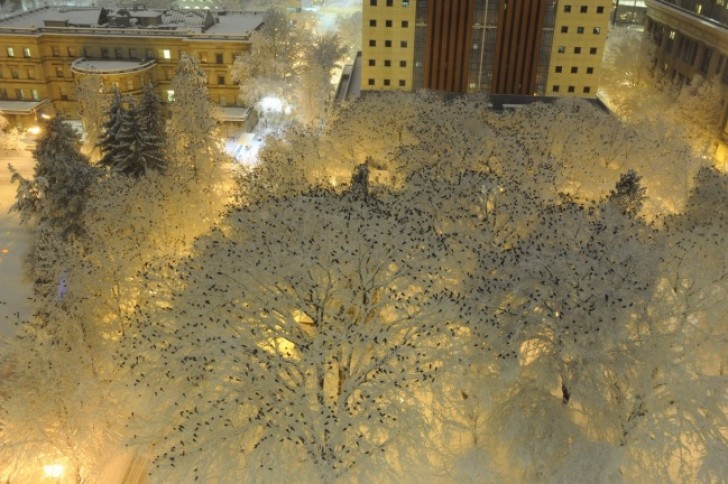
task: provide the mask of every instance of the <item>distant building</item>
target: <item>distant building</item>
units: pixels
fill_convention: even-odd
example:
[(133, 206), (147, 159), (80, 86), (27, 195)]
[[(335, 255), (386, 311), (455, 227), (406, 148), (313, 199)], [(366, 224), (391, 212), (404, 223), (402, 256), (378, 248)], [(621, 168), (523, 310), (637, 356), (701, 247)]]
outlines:
[(398, 90), (413, 91), (424, 89), (455, 93), (485, 92), (489, 94), (567, 96), (595, 98), (612, 4), (611, 0), (363, 0), (363, 21), (361, 90)]
[(721, 144), (718, 149), (718, 159), (728, 163), (728, 0), (722, 0), (665, 0), (646, 0), (648, 16), (645, 28), (647, 34), (656, 45), (656, 67), (676, 83), (681, 84), (690, 82), (697, 74), (706, 79), (719, 78), (721, 87), (721, 99), (715, 101), (721, 103), (722, 116), (716, 129), (721, 140)]
[(153, 83), (164, 102), (170, 102), (175, 98), (170, 83), (177, 63), (183, 53), (196, 57), (207, 75), (211, 100), (222, 106), (229, 123), (243, 123), (246, 112), (238, 97), (238, 86), (232, 82), (228, 68), (236, 57), (250, 48), (250, 33), (262, 26), (263, 14), (200, 10), (148, 10), (143, 8), (117, 9), (79, 7), (45, 7), (0, 19), (0, 112), (21, 128), (36, 122), (38, 115), (60, 113), (71, 119), (79, 117), (79, 105), (75, 97), (74, 80), (80, 76), (99, 73), (107, 86), (115, 85), (125, 94), (138, 94), (147, 82)]

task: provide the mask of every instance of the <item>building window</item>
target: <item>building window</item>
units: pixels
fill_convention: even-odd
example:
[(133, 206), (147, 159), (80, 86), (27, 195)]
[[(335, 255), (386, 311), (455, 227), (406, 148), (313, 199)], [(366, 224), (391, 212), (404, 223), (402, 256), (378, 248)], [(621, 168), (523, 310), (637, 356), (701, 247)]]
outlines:
[(5, 100), (9, 99), (8, 98), (8, 93), (6, 88), (1, 88), (0, 91), (0, 99)]
[(130, 90), (134, 90), (134, 83), (133, 79), (127, 79), (126, 84), (127, 90), (132, 91)]
[(560, 86), (558, 85), (554, 85), (552, 88), (552, 92), (556, 92), (556, 93), (560, 91)]
[(225, 85), (225, 76), (221, 74), (218, 74), (217, 77), (217, 84), (220, 85)]
[(370, 6), (377, 6), (377, 0), (370, 0)]
[(59, 95), (60, 99), (65, 101), (69, 100), (68, 94), (65, 89), (66, 88), (61, 87), (60, 89), (59, 87)]
[(131, 48), (128, 50), (129, 58), (132, 59), (138, 59), (138, 50), (135, 48)]
[(52, 54), (54, 57), (58, 57), (61, 55), (60, 48), (59, 46), (52, 46)]
[(583, 93), (588, 93), (586, 94), (590, 93), (590, 88), (589, 86), (585, 86), (583, 89)]
[(580, 13), (587, 13), (588, 11), (588, 6), (582, 5), (580, 8)]
[(570, 93), (574, 93), (575, 91), (575, 87), (573, 86), (568, 86), (568, 92)]
[(67, 49), (68, 56), (71, 57), (76, 57), (77, 55), (77, 51), (76, 47), (72, 46), (69, 46)]
[(392, 41), (390, 40), (385, 40), (385, 47), (392, 47)]
[(22, 101), (26, 100), (25, 99), (25, 95), (24, 90), (20, 89), (15, 89), (16, 95), (16, 99)]
[(568, 33), (568, 26), (562, 26), (561, 29), (561, 33)]
[(170, 60), (171, 58), (171, 51), (168, 49), (162, 49), (161, 54), (162, 58), (166, 60)]
[(393, 24), (392, 20), (386, 20), (385, 23), (385, 27), (392, 27), (393, 25)]
[(405, 87), (406, 85), (406, 81), (404, 80), (399, 80), (399, 86), (401, 87)]
[(391, 65), (391, 60), (384, 60), (384, 66), (386, 67), (390, 67)]
[(35, 79), (35, 71), (33, 67), (27, 67), (26, 70), (27, 78), (30, 79)]
[(369, 80), (368, 78), (368, 85), (370, 86), (374, 86), (375, 84), (375, 80), (370, 78)]
[(557, 73), (561, 73), (562, 71), (562, 66), (555, 66), (555, 72)]
[(565, 53), (565, 47), (563, 46), (559, 46), (558, 49), (558, 53)]
[(30, 48), (27, 48), (27, 47), (23, 49), (23, 56), (26, 58), (30, 58), (31, 56), (31, 52)]
[(601, 14), (604, 13), (604, 7), (602, 6), (598, 6), (596, 10), (597, 14)]
[(10, 69), (11, 73), (11, 77), (14, 79), (18, 79), (19, 77), (19, 71), (17, 67), (11, 66)]
[(407, 48), (408, 46), (408, 42), (406, 41), (402, 41), (401, 40), (400, 45), (403, 48)]
[(118, 59), (122, 59), (123, 57), (123, 49), (121, 48), (115, 48), (115, 58)]
[(101, 57), (104, 59), (108, 59), (109, 57), (109, 49), (104, 47), (103, 47), (100, 49), (101, 53)]
[(401, 67), (406, 67), (407, 65), (407, 61), (405, 60), (400, 60), (399, 65)]
[(370, 21), (369, 19), (369, 26), (372, 27), (376, 27), (377, 25), (377, 21), (375, 19), (371, 19)]
[(56, 76), (60, 78), (64, 77), (64, 71), (63, 66), (55, 66), (55, 70)]
[(582, 26), (578, 27), (577, 28), (577, 33), (579, 34), (583, 34), (584, 32), (584, 27)]
[(402, 6), (405, 7), (409, 7), (410, 2), (408, 1), (410, 0), (402, 0)]
[(591, 47), (589, 51), (590, 54), (593, 55), (597, 54), (597, 48), (595, 47)]
[(574, 66), (573, 68), (572, 66), (570, 71), (573, 75), (574, 74), (578, 73), (578, 67)]
[(581, 47), (574, 47), (573, 51), (575, 55), (576, 54), (580, 54), (581, 52)]
[(566, 13), (570, 13), (571, 11), (571, 5), (564, 5), (564, 12)]
[(383, 85), (386, 86), (390, 86), (391, 83), (389, 79), (384, 79), (383, 81)]
[(224, 62), (224, 54), (222, 53), (216, 53), (215, 56), (216, 60), (216, 64), (223, 64)]
[(369, 59), (368, 61), (368, 65), (370, 66), (374, 66), (376, 65), (376, 61), (373, 59)]
[(392, 7), (393, 5), (393, 0), (386, 0), (386, 6), (388, 7)]
[(7, 50), (7, 56), (10, 57), (15, 57), (14, 50), (14, 48), (12, 47), (8, 47)]
[(376, 41), (377, 40), (371, 39), (369, 41), (369, 46), (372, 47), (376, 47)]
[(32, 89), (31, 92), (32, 99), (35, 101), (40, 101), (39, 91), (36, 89)]
[(409, 25), (407, 20), (403, 20), (401, 23), (401, 27), (404, 28), (408, 28)]
[(174, 99), (175, 95), (174, 90), (167, 90), (166, 93), (166, 98), (167, 102), (174, 102)]
[(151, 59), (155, 59), (155, 57), (153, 49), (146, 49), (146, 59), (151, 60)]
[(587, 67), (586, 72), (588, 74), (593, 74), (594, 70), (594, 68), (592, 67)]
[(594, 27), (593, 30), (593, 34), (600, 34), (601, 32), (601, 31), (600, 27)]

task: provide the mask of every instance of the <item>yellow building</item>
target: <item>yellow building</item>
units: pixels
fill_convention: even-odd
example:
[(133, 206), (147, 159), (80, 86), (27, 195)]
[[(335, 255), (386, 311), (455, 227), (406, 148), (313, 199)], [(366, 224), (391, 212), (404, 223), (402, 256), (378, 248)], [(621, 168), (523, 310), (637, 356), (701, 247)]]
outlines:
[(107, 86), (115, 85), (125, 94), (138, 94), (145, 83), (152, 82), (165, 103), (173, 100), (171, 82), (177, 62), (184, 53), (199, 59), (207, 75), (210, 98), (223, 107), (227, 119), (240, 122), (246, 111), (238, 98), (238, 86), (232, 82), (228, 69), (234, 58), (250, 48), (249, 35), (263, 24), (263, 14), (253, 13), (167, 10), (82, 8), (45, 7), (0, 20), (0, 112), (20, 127), (27, 127), (44, 114), (60, 113), (71, 119), (79, 117), (79, 107), (75, 93), (75, 79), (82, 75), (99, 74)]
[(428, 89), (446, 92), (483, 92), (504, 96), (536, 95), (596, 97), (600, 67), (606, 38), (611, 4), (610, 0), (557, 0), (363, 0), (363, 21), (361, 90), (379, 90), (396, 89), (408, 91)]

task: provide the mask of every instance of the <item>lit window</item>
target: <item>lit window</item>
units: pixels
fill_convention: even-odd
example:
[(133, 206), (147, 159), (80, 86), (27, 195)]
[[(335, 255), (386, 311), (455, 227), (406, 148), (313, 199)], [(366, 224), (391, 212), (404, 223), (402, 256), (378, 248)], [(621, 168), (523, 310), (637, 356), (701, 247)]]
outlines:
[(29, 58), (31, 57), (31, 52), (30, 48), (25, 48), (24, 47), (23, 52), (24, 57)]
[(594, 27), (593, 30), (593, 34), (600, 34), (601, 32), (601, 31), (600, 27)]
[(409, 7), (410, 2), (408, 1), (410, 0), (402, 0), (402, 6), (405, 7)]
[(8, 47), (7, 49), (7, 53), (8, 57), (15, 57), (14, 50), (14, 48), (12, 47)]
[(669, 34), (669, 39), (674, 40), (676, 35), (676, 32), (673, 30), (671, 30)]
[(565, 53), (565, 47), (563, 46), (559, 46), (558, 49), (558, 53)]
[(167, 90), (166, 93), (166, 98), (167, 102), (174, 102), (175, 95), (174, 90)]
[(172, 59), (171, 58), (171, 51), (168, 49), (164, 49), (160, 52), (162, 52), (162, 58), (168, 60)]
[(134, 83), (133, 79), (127, 79), (126, 83), (127, 85), (127, 90), (134, 90)]
[(32, 89), (31, 91), (32, 99), (35, 101), (40, 101), (39, 91), (36, 89)]
[(70, 46), (67, 48), (68, 56), (71, 57), (76, 57), (77, 55), (77, 51), (76, 47), (72, 46)]

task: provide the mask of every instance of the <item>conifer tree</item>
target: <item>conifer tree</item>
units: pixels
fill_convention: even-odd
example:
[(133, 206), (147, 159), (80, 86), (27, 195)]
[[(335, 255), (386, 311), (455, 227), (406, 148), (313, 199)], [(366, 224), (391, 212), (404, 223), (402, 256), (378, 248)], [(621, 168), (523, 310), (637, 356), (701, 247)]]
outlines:
[(109, 161), (113, 171), (129, 176), (140, 177), (150, 170), (163, 171), (166, 164), (163, 151), (163, 141), (159, 134), (144, 128), (152, 121), (141, 110), (139, 105), (132, 103), (129, 108), (123, 111), (117, 137), (117, 144), (124, 149), (118, 150), (115, 157)]
[(117, 160), (126, 156), (127, 147), (119, 142), (119, 133), (124, 120), (125, 110), (124, 101), (118, 88), (114, 87), (111, 92), (112, 96), (111, 103), (107, 114), (107, 118), (103, 125), (103, 131), (100, 139), (99, 146), (101, 153), (100, 165), (108, 167), (114, 167)]

